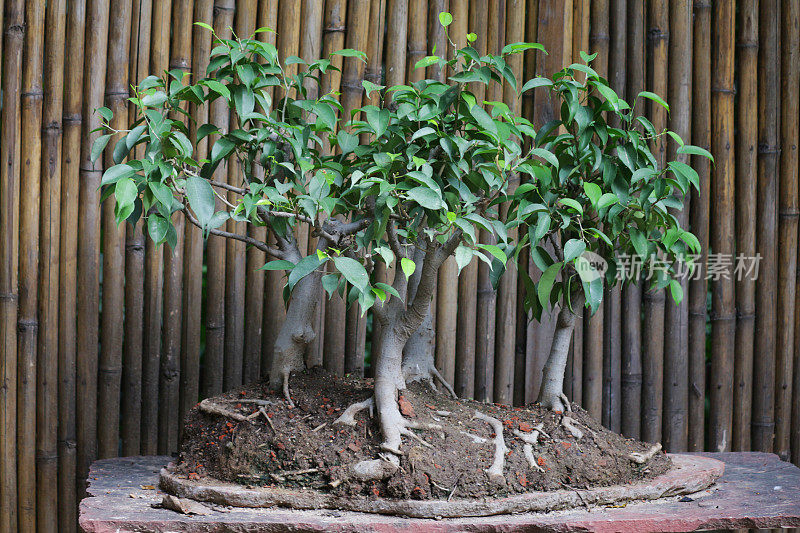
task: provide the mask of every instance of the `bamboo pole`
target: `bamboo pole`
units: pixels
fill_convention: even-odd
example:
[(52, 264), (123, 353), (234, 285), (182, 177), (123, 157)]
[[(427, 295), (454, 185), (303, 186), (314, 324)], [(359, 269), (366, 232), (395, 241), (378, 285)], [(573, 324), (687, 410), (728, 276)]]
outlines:
[[(183, 320), (183, 265), (185, 230), (185, 219), (182, 213), (174, 213), (172, 220), (177, 236), (175, 250), (167, 250), (164, 255), (164, 321), (162, 331), (162, 350), (159, 373), (158, 451), (163, 454), (171, 454), (177, 451), (179, 429), (180, 377), (181, 336)], [(193, 0), (173, 0), (172, 5), (172, 16), (171, 25), (173, 32), (170, 44), (170, 71), (176, 70), (186, 72), (191, 68), (191, 47)], [(184, 117), (175, 115), (170, 118), (186, 121)]]
[[(122, 388), (120, 433), (122, 441), (122, 456), (138, 455), (141, 448), (142, 366), (144, 316), (144, 267), (145, 237), (143, 231), (144, 220), (140, 219), (134, 226), (126, 225), (125, 260), (125, 312), (121, 386)], [(134, 0), (132, 7), (132, 18), (129, 69), (129, 80), (134, 84), (148, 75), (152, 0)], [(131, 103), (128, 116), (133, 116), (136, 108)], [(143, 153), (143, 147), (137, 147), (136, 157)]]
[[(604, 338), (604, 307), (600, 307), (594, 316), (584, 313), (584, 333), (585, 337), (583, 359), (583, 404), (592, 417), (598, 420), (603, 420), (603, 412), (608, 409), (604, 406), (603, 390), (604, 378), (603, 366)], [(610, 39), (609, 34), (609, 5), (607, 0), (592, 2), (591, 11), (591, 22), (589, 38), (591, 53), (598, 53), (592, 67), (603, 77), (607, 77)]]
[[(323, 3), (308, 0), (303, 3), (302, 8), (303, 29), (301, 33), (300, 56), (308, 62), (316, 60), (322, 57), (322, 44), (324, 13)], [(324, 325), (325, 302), (327, 295), (321, 287), (317, 296), (318, 302), (315, 311), (314, 321), (316, 334), (314, 339), (308, 347), (307, 362), (308, 367), (321, 366), (323, 361)], [(320, 82), (309, 78), (305, 82), (305, 87), (308, 94), (307, 99), (316, 99), (320, 97)], [(316, 252), (318, 238), (312, 238), (309, 234), (309, 241), (307, 247), (307, 253), (312, 254)]]
[[(712, 7), (712, 46), (714, 50), (711, 67), (712, 77), (711, 95), (712, 127), (712, 152), (715, 158), (715, 164), (712, 180), (714, 202), (712, 206), (711, 219), (715, 221), (711, 231), (710, 249), (719, 254), (731, 254), (734, 250), (734, 194), (733, 107), (734, 23), (734, 5), (727, 3), (714, 3)], [(730, 447), (732, 428), (733, 348), (735, 331), (735, 307), (733, 297), (733, 280), (718, 279), (713, 281), (712, 306), (711, 370), (710, 441), (711, 449), (715, 451), (727, 451)]]
[[(157, 453), (158, 443), (159, 373), (161, 354), (163, 303), (163, 247), (155, 245), (149, 236), (145, 241), (144, 320), (142, 368), (141, 454), (146, 455), (153, 455)], [(171, 11), (171, 0), (153, 0), (151, 18), (150, 62), (148, 72), (154, 75), (161, 76), (168, 67), (169, 59), (169, 39)]]
[[(622, 433), (627, 437), (638, 438), (641, 432), (642, 357), (641, 342), (641, 291), (638, 280), (633, 280), (622, 290), (622, 338), (621, 371), (622, 403), (624, 410), (622, 414), (621, 427)], [(627, 3), (627, 20), (628, 26), (627, 45), (626, 93), (629, 102), (644, 88), (645, 72), (645, 15), (643, 2), (632, 1)]]
[[(691, 201), (690, 222), (691, 231), (696, 235), (701, 246), (701, 252), (698, 261), (702, 275), (693, 276), (689, 284), (688, 300), (689, 314), (689, 383), (690, 387), (688, 423), (689, 429), (688, 450), (693, 451), (704, 451), (705, 419), (706, 347), (706, 327), (707, 281), (705, 275), (705, 266), (708, 255), (710, 199), (711, 194), (710, 173), (711, 163), (704, 157), (693, 157), (693, 166), (699, 174), (699, 192), (694, 194)], [(710, 103), (711, 73), (711, 3), (706, 0), (695, 0), (693, 33), (692, 142), (706, 150), (711, 150), (711, 107)]]
[[(604, 306), (603, 334), (604, 338), (603, 369), (603, 424), (614, 432), (621, 432), (622, 406), (621, 378), (622, 374), (621, 354), (623, 349), (622, 338), (622, 289), (618, 286), (607, 290)], [(608, 78), (611, 85), (618, 94), (624, 95), (626, 86), (627, 6), (626, 0), (611, 0), (609, 7), (609, 18), (610, 36), (608, 70)], [(616, 127), (620, 123), (613, 116), (610, 123)]]
[(782, 1), (781, 16), (781, 42), (780, 129), (781, 149), (780, 156), (778, 270), (778, 311), (775, 383), (775, 450), (782, 460), (790, 460), (790, 434), (792, 386), (794, 338), (797, 253), (798, 207), (798, 98), (800, 92), (800, 25), (798, 19), (799, 4), (797, 0)]
[(385, 72), (387, 88), (401, 84), (405, 82), (407, 49), (409, 0), (388, 0), (387, 7), (387, 23)]
[[(244, 242), (227, 238), (225, 245), (225, 325), (223, 390), (227, 391), (242, 385), (244, 349), (245, 312), (244, 314), (246, 252)], [(299, 20), (299, 3), (280, 1), (281, 13), (285, 18), (281, 19), (278, 30), (278, 50), (282, 63), (289, 55), (298, 55), (297, 34), (292, 27), (295, 20)], [(246, 29), (243, 25), (242, 12), (248, 13), (255, 8), (251, 0), (243, 2), (235, 2), (235, 16), (234, 35), (242, 38), (246, 37)], [(241, 186), (243, 182), (240, 165), (238, 159), (231, 159), (228, 164), (227, 182), (232, 185)], [(245, 234), (247, 230), (244, 222), (229, 219), (226, 224), (227, 231), (238, 234)], [(237, 193), (228, 190), (227, 201), (234, 205), (239, 201)], [(230, 128), (234, 129), (240, 126), (233, 113), (230, 118)], [(296, 72), (296, 65), (286, 68), (287, 74)], [(287, 42), (291, 45), (287, 48)]]
[(427, 54), (428, 46), (427, 48), (428, 6), (426, 0), (409, 0), (408, 36), (407, 71), (406, 79), (409, 83), (423, 79), (426, 72), (422, 69), (415, 69), (415, 64)]
[[(226, 277), (225, 238), (218, 236), (209, 236), (206, 247), (207, 285), (205, 326), (206, 332), (206, 348), (201, 388), (201, 396), (208, 397), (223, 393), (223, 379), (225, 364), (226, 309), (225, 302), (226, 298), (225, 281)], [(215, 0), (213, 14), (213, 26), (215, 34), (224, 39), (230, 38), (235, 5), (233, 0)], [(223, 101), (218, 99), (210, 104), (210, 122), (224, 131), (228, 129), (230, 117), (229, 110)], [(227, 181), (227, 161), (223, 160), (217, 168), (214, 174), (216, 181)], [(224, 209), (223, 202), (217, 198), (215, 210)], [(211, 137), (209, 146), (218, 139), (215, 135)]]
[[(524, 349), (524, 367), (518, 359), (514, 374), (519, 377), (518, 382), (524, 381), (524, 402), (529, 403), (537, 399), (541, 383), (542, 369), (546, 359), (547, 339), (552, 331), (553, 321), (537, 321), (524, 311), (524, 300), (525, 288), (523, 279), (518, 277), (517, 336), (517, 349)], [(525, 9), (525, 41), (536, 42), (538, 34), (538, 1), (528, 0)], [(537, 59), (540, 53), (526, 53), (523, 58), (523, 70), (521, 78), (526, 80), (535, 77)], [(536, 280), (540, 274), (530, 257), (529, 251), (526, 249), (521, 252), (518, 265), (524, 265), (531, 277)], [(534, 119), (532, 92), (527, 92), (522, 95), (522, 116), (529, 120)], [(575, 32), (579, 39), (588, 41), (588, 8), (585, 12), (586, 35), (584, 40), (581, 32)], [(522, 149), (530, 148), (532, 141), (527, 138)], [(523, 231), (528, 231), (523, 227)]]
[[(493, 399), (494, 361), (495, 304), (496, 294), (491, 285), (488, 266), (479, 260), (477, 280), (475, 347), (475, 369), (474, 396), (476, 400), (487, 402)], [(477, 35), (477, 39), (473, 45), (480, 55), (486, 55), (489, 42), (493, 43), (499, 33), (497, 27), (497, 18), (490, 15), (490, 0), (471, 0), (469, 8), (469, 30)], [(470, 87), (479, 103), (486, 99), (485, 84), (476, 84)], [(479, 242), (490, 243), (491, 239), (487, 231), (482, 229), (479, 232)], [(410, 31), (414, 31), (411, 23)]]
[(0, 166), (0, 240), (0, 329), (0, 334), (5, 348), (0, 363), (0, 378), (4, 385), (0, 390), (0, 469), (0, 533), (17, 532), (17, 468), (16, 464), (17, 362), (18, 276), (20, 163), (21, 153), (19, 144), (21, 124), (20, 106), (22, 55), (25, 32), (25, 3), (19, 0), (6, 2), (3, 31), (3, 67), (2, 76), (3, 104), (0, 116), (2, 142), (0, 146), (2, 160), (7, 163)]
[[(438, 369), (449, 383), (453, 383), (455, 378), (455, 362), (457, 321), (456, 321), (458, 293), (458, 269), (452, 256), (444, 262), (438, 272), (434, 314), (436, 338), (435, 347), (435, 362)], [(447, 56), (448, 42), (444, 27), (440, 24), (439, 13), (449, 11), (449, 0), (433, 0), (428, 3), (428, 35), (427, 46), (429, 55)], [(426, 77), (443, 82), (448, 73), (436, 65), (427, 68)], [(452, 31), (452, 24), (447, 30)]]
[[(335, 51), (344, 48), (347, 10), (347, 6), (345, 0), (334, 0), (325, 2), (323, 41), (323, 57), (330, 58), (332, 65), (338, 69), (330, 69), (322, 79), (321, 94), (340, 91), (344, 58), (338, 55), (329, 55)], [(337, 292), (326, 301), (325, 308), (324, 326), (323, 365), (329, 371), (338, 375), (343, 375), (345, 367), (345, 328), (340, 327), (342, 319), (346, 314), (345, 302)], [(343, 122), (349, 119), (343, 112), (340, 118)]]
[[(758, 101), (759, 122), (758, 127), (758, 198), (759, 202), (757, 234), (758, 250), (762, 257), (756, 289), (756, 343), (753, 374), (753, 404), (751, 444), (753, 450), (771, 452), (773, 447), (775, 392), (776, 307), (777, 269), (776, 257), (777, 249), (778, 156), (780, 149), (778, 135), (778, 114), (774, 111), (778, 108), (780, 65), (779, 7), (777, 1), (760, 3), (759, 14)], [(715, 163), (720, 170), (720, 161)]]
[[(661, 441), (664, 353), (664, 323), (665, 301), (664, 291), (644, 289), (643, 297), (644, 317), (642, 339), (642, 439), (649, 442)], [(666, 1), (659, 0), (647, 3), (648, 73), (648, 89), (660, 95), (666, 94), (667, 78), (667, 62), (669, 37), (668, 7)], [(648, 114), (657, 131), (662, 131), (666, 124), (666, 111), (655, 105), (647, 105)], [(652, 141), (651, 150), (661, 166), (665, 164), (666, 142), (661, 140)]]
[(99, 0), (88, 2), (87, 15), (86, 54), (93, 60), (85, 63), (83, 113), (80, 176), (78, 230), (78, 269), (77, 318), (79, 326), (77, 333), (77, 398), (78, 490), (82, 495), (89, 466), (96, 457), (97, 447), (97, 404), (99, 289), (100, 214), (99, 197), (99, 186), (103, 165), (91, 163), (90, 148), (100, 132), (90, 133), (100, 126), (100, 115), (93, 111), (104, 104), (106, 58), (107, 54), (109, 4)]
[[(103, 406), (103, 412), (98, 418), (98, 457), (103, 459), (118, 455), (119, 437), (120, 391), (122, 364), (124, 292), (124, 253), (126, 222), (116, 225), (114, 202), (109, 200), (101, 206), (101, 218), (103, 241), (103, 264), (101, 330), (102, 336), (98, 380), (98, 403)], [(114, 114), (111, 125), (117, 130), (128, 129), (128, 118), (129, 76), (127, 63), (130, 53), (131, 2), (123, 0), (114, 0), (109, 8), (116, 14), (110, 19), (108, 61), (106, 76), (106, 105)], [(105, 169), (114, 166), (112, 150), (106, 150), (104, 160)], [(112, 139), (115, 143), (118, 137)]]
[[(271, 362), (274, 340), (284, 320), (285, 310), (282, 297), (283, 279), (283, 271), (267, 271), (265, 275), (265, 281), (264, 306), (262, 322), (262, 336), (261, 377), (268, 374)], [(273, 30), (277, 29), (278, 13), (278, 0), (262, 0), (259, 6), (259, 27), (267, 27)], [(258, 35), (258, 39), (273, 45), (277, 45), (277, 34), (273, 32), (263, 32)], [(274, 243), (274, 236), (270, 236), (270, 241)], [(275, 91), (269, 91), (270, 96)]]
[[(671, 452), (685, 451), (688, 444), (688, 425), (687, 421), (688, 399), (688, 308), (685, 300), (679, 304), (669, 301), (666, 306), (664, 332), (664, 418), (663, 423), (664, 447)], [(668, 101), (670, 106), (669, 128), (685, 139), (690, 139), (691, 113), (691, 84), (692, 80), (691, 61), (692, 54), (691, 5), (688, 0), (669, 3), (669, 22), (670, 28), (669, 51)], [(672, 211), (683, 228), (688, 226), (690, 205), (685, 205), (683, 209)], [(679, 156), (676, 152), (678, 145), (670, 139), (667, 147), (669, 160), (677, 159), (688, 163), (688, 156)], [(688, 289), (688, 281), (684, 278), (680, 282), (684, 295)]]
[(56, 531), (58, 522), (58, 485), (52, 482), (58, 478), (58, 384), (58, 362), (59, 240), (61, 177), (62, 110), (63, 104), (64, 57), (66, 0), (54, 0), (47, 3), (44, 78), (43, 140), (41, 174), (39, 289), (38, 309), (40, 325), (37, 350), (38, 355), (37, 366), (37, 525), (43, 531)]
[[(737, 208), (736, 212), (737, 252), (748, 257), (756, 254), (756, 230), (757, 208), (752, 199), (757, 197), (756, 162), (757, 134), (757, 90), (758, 18), (758, 1), (746, 0), (740, 4), (737, 44), (739, 78), (738, 89), (736, 152), (736, 168)], [(752, 395), (752, 381), (754, 333), (756, 308), (755, 303), (755, 281), (747, 277), (737, 281), (735, 286), (737, 314), (734, 371), (732, 449), (736, 451), (746, 451), (750, 449)]]
[[(76, 343), (77, 321), (76, 313), (77, 285), (77, 233), (75, 222), (78, 217), (78, 194), (82, 113), (82, 92), (77, 91), (64, 91), (64, 126), (59, 239), (60, 243), (59, 272), (58, 373), (58, 521), (63, 532), (70, 533), (77, 530), (77, 514), (76, 383)], [(69, 61), (65, 55), (65, 72), (64, 79), (76, 87), (83, 87), (85, 16), (85, 1), (79, 0), (70, 4), (67, 13), (67, 37), (65, 50), (69, 50)], [(10, 94), (7, 90), (4, 85), (4, 94)]]
[[(199, 401), (200, 377), (201, 323), (204, 242), (202, 232), (192, 224), (185, 224), (183, 276), (183, 321), (181, 345), (178, 422), (179, 426), (179, 443), (183, 438), (183, 423), (189, 411)], [(208, 30), (199, 26), (192, 25), (192, 82), (204, 75), (207, 69), (212, 41), (212, 36)], [(209, 25), (213, 24), (213, 0), (195, 0), (194, 4), (193, 21), (203, 22)], [(209, 120), (209, 105), (198, 106), (192, 106), (191, 111), (194, 120), (189, 123), (190, 139), (196, 139), (197, 128)], [(208, 156), (208, 137), (197, 143), (194, 155), (195, 159), (200, 160)], [(260, 334), (260, 316), (257, 328)]]
[(37, 354), (38, 316), (37, 312), (38, 284), (40, 184), (42, 107), (43, 95), (43, 55), (45, 8), (44, 1), (26, 3), (25, 17), (26, 31), (24, 40), (21, 104), (21, 146), (22, 162), (20, 179), (19, 212), (19, 298), (17, 332), (17, 490), (18, 494), (17, 511), (20, 531), (36, 531), (36, 475), (35, 456), (36, 444)]
[[(241, 377), (241, 383), (247, 383), (257, 380), (260, 373), (261, 333), (263, 317), (264, 271), (259, 269), (266, 263), (266, 254), (250, 246), (245, 252), (245, 261), (243, 274), (244, 280), (244, 307), (238, 314), (242, 317), (242, 324), (246, 321), (248, 325), (244, 328), (242, 341), (243, 345)], [(257, 26), (257, 18), (258, 4), (257, 0), (238, 2), (236, 14), (236, 32), (240, 38), (248, 38), (253, 35)], [(267, 233), (265, 227), (257, 227), (248, 224), (246, 228), (242, 228), (250, 235), (262, 241), (266, 239)], [(236, 185), (241, 185), (243, 181), (241, 177), (236, 177)]]

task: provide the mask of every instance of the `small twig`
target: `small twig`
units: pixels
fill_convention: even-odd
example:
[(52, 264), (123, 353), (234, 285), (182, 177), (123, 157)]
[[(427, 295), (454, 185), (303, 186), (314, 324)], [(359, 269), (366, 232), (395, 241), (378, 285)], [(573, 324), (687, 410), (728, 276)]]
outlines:
[(225, 417), (244, 422), (251, 422), (248, 417), (227, 409), (221, 406), (207, 398), (203, 400), (198, 404), (198, 408), (202, 411), (209, 414)]
[(274, 433), (276, 434), (278, 433), (272, 422), (271, 418), (268, 414), (264, 407), (260, 407), (259, 409), (259, 413), (263, 414), (263, 415), (266, 419), (268, 424)]
[(317, 432), (327, 426), (327, 422), (325, 422), (312, 429), (312, 432), (316, 433)]
[(660, 443), (656, 443), (647, 451), (643, 453), (635, 452), (632, 453), (628, 456), (630, 460), (638, 464), (643, 464), (651, 459), (660, 451), (662, 447)]
[(447, 499), (447, 502), (451, 500), (457, 488), (460, 481), (463, 476), (463, 473), (461, 473), (458, 478), (457, 478), (449, 495)]

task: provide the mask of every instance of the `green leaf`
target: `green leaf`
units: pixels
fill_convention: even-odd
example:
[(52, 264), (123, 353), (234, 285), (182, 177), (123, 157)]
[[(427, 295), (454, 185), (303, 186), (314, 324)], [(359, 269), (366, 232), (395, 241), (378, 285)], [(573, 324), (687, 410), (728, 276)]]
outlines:
[(473, 257), (474, 251), (470, 248), (459, 244), (455, 251), (455, 258), (459, 273), (470, 263)]
[(173, 196), (172, 192), (168, 186), (160, 182), (154, 181), (150, 181), (148, 186), (158, 202), (164, 205), (167, 209), (171, 208), (173, 201)]
[(548, 305), (552, 288), (555, 280), (562, 266), (562, 263), (558, 262), (549, 266), (542, 275), (537, 284), (537, 293), (539, 302), (542, 307), (546, 309)]
[(211, 152), (211, 161), (214, 163), (226, 157), (235, 148), (235, 144), (232, 141), (225, 137), (221, 137), (216, 141), (212, 147)]
[(301, 259), (294, 267), (289, 274), (288, 279), (288, 286), (290, 290), (303, 278), (318, 268), (326, 260), (319, 258), (316, 254), (312, 254)]
[(669, 112), (670, 109), (668, 105), (661, 97), (654, 93), (649, 91), (643, 91), (638, 94), (637, 98), (641, 97), (649, 99), (655, 102), (663, 107)]
[(637, 229), (631, 227), (630, 232), (630, 240), (633, 245), (636, 252), (641, 258), (646, 259), (648, 252), (648, 244), (647, 239), (644, 234)]
[(566, 263), (571, 261), (582, 254), (586, 249), (586, 243), (579, 239), (570, 239), (564, 246), (563, 252), (564, 254), (564, 262)]
[(546, 53), (545, 49), (540, 43), (534, 43), (519, 42), (506, 45), (501, 51), (501, 55), (504, 55), (517, 53), (531, 49), (536, 49), (542, 51)]
[(201, 226), (205, 227), (211, 219), (214, 213), (215, 207), (215, 196), (212, 187), (208, 181), (202, 178), (194, 176), (191, 176), (186, 179), (185, 188), (187, 198), (192, 209), (194, 211)]
[(152, 214), (147, 219), (147, 225), (148, 233), (153, 241), (157, 244), (160, 244), (166, 240), (171, 225), (168, 220), (157, 214)]
[(337, 133), (336, 137), (343, 156), (353, 151), (358, 146), (359, 142), (358, 136), (350, 134), (343, 130), (342, 130)]
[(331, 55), (340, 55), (346, 57), (354, 57), (359, 59), (365, 63), (367, 62), (367, 57), (365, 53), (357, 50), (351, 49), (342, 49), (332, 53)]
[(482, 107), (476, 105), (470, 109), (470, 113), (477, 123), (486, 131), (496, 137), (498, 133), (497, 127), (494, 121)]
[(376, 282), (375, 286), (392, 295), (398, 298), (399, 300), (400, 296), (399, 293), (392, 286), (382, 282)]
[(606, 193), (602, 195), (597, 203), (597, 208), (602, 209), (611, 205), (619, 201), (616, 195), (612, 193)]
[(676, 152), (680, 154), (685, 154), (701, 156), (705, 157), (714, 162), (714, 158), (710, 152), (700, 147), (692, 145), (684, 145), (679, 147)]
[(504, 265), (507, 261), (507, 257), (505, 253), (499, 247), (495, 245), (485, 244), (478, 243), (477, 246), (482, 249), (488, 252), (492, 255)]
[(673, 279), (669, 282), (671, 295), (675, 303), (678, 304), (682, 302), (683, 296), (683, 290), (679, 282)]
[(522, 87), (519, 93), (523, 93), (529, 90), (534, 89), (540, 87), (549, 87), (553, 85), (552, 81), (546, 78), (540, 77), (529, 79)]
[(364, 267), (360, 262), (348, 257), (340, 256), (332, 257), (336, 268), (345, 278), (349, 283), (364, 293), (369, 283), (369, 277)]
[(150, 107), (159, 107), (168, 100), (167, 94), (162, 91), (157, 91), (150, 95), (145, 95), (141, 100), (142, 105)]
[(193, 147), (190, 140), (186, 136), (186, 135), (179, 131), (174, 131), (172, 135), (181, 151), (181, 154), (185, 157), (191, 157), (193, 153)]
[(138, 194), (138, 190), (136, 185), (131, 178), (123, 178), (116, 182), (114, 193), (118, 207), (126, 206), (130, 204), (133, 204)]
[(96, 110), (98, 114), (99, 114), (104, 118), (106, 122), (111, 121), (113, 117), (113, 113), (109, 108), (105, 107), (101, 107)]
[(213, 28), (209, 25), (205, 23), (201, 22), (195, 22), (194, 25), (196, 25), (206, 29), (213, 32)]
[(436, 210), (441, 209), (444, 205), (442, 199), (436, 191), (424, 186), (418, 186), (407, 191), (408, 197), (426, 209)]
[(401, 268), (407, 279), (411, 277), (416, 269), (416, 265), (412, 259), (406, 258), (401, 258), (400, 265), (401, 263)]
[(601, 188), (596, 184), (588, 182), (584, 182), (583, 186), (584, 190), (592, 205), (592, 206), (597, 207), (602, 194)]
[(113, 134), (100, 135), (94, 142), (93, 142), (90, 155), (91, 162), (94, 163), (102, 154), (109, 141)]
[(127, 164), (118, 164), (107, 169), (104, 173), (101, 180), (101, 186), (109, 185), (115, 183), (121, 179), (129, 177), (135, 174), (135, 170)]
[(229, 101), (231, 96), (230, 91), (227, 87), (218, 81), (214, 80), (204, 80), (202, 83), (206, 85), (208, 88), (222, 96)]
[(285, 260), (276, 260), (268, 262), (258, 270), (267, 270), (271, 271), (284, 270), (290, 270), (294, 268), (295, 264), (289, 261)]
[(444, 27), (448, 27), (453, 21), (453, 16), (448, 12), (440, 12), (439, 15), (439, 20), (440, 24)]
[(434, 55), (430, 56), (427, 56), (419, 60), (415, 65), (415, 69), (424, 68), (431, 66), (439, 61), (439, 57)]
[(552, 165), (557, 169), (559, 168), (559, 162), (557, 158), (553, 153), (548, 150), (541, 148), (533, 148), (530, 153), (543, 159)]
[(561, 198), (558, 203), (573, 209), (582, 215), (583, 213), (583, 208), (579, 202), (571, 198)]
[(380, 139), (388, 128), (390, 121), (390, 111), (387, 109), (379, 109), (374, 106), (369, 106), (365, 108), (367, 121)]
[(385, 86), (376, 84), (367, 80), (362, 80), (362, 85), (366, 92), (366, 97), (370, 99), (371, 92), (375, 91), (379, 91), (385, 88)]

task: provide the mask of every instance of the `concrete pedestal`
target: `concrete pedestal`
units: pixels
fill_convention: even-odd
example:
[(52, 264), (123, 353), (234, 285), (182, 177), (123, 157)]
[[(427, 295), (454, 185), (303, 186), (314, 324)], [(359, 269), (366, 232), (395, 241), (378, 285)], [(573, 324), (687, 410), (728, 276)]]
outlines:
[(687, 497), (677, 496), (651, 502), (629, 503), (623, 507), (594, 507), (547, 513), (529, 513), (443, 520), (417, 519), (330, 510), (299, 511), (283, 509), (203, 508), (208, 514), (191, 516), (151, 506), (162, 501), (162, 493), (157, 490), (159, 470), (171, 459), (167, 457), (134, 457), (96, 461), (90, 471), (90, 496), (81, 502), (80, 523), (86, 532), (298, 532), (325, 531), (360, 532), (367, 531), (462, 532), (527, 531), (557, 532), (588, 531), (673, 532), (718, 529), (800, 527), (800, 469), (768, 453), (708, 453), (703, 455), (725, 462), (725, 473), (710, 489)]

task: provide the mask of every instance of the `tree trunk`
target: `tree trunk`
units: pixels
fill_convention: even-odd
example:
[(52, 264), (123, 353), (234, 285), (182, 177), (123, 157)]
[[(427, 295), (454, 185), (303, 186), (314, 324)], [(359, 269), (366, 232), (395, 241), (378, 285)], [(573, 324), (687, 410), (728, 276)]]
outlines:
[(572, 333), (575, 325), (576, 316), (565, 303), (559, 313), (549, 356), (543, 369), (543, 379), (538, 401), (542, 405), (551, 409), (564, 412), (565, 408), (562, 400), (564, 376)]
[(374, 387), (375, 403), (384, 440), (382, 447), (390, 451), (399, 451), (401, 444), (401, 433), (404, 427), (404, 421), (397, 402), (398, 392), (405, 389), (405, 383), (402, 370), (403, 348), (408, 338), (408, 334), (398, 330), (397, 325), (390, 320), (382, 326), (380, 344), (381, 350), (376, 362)]

